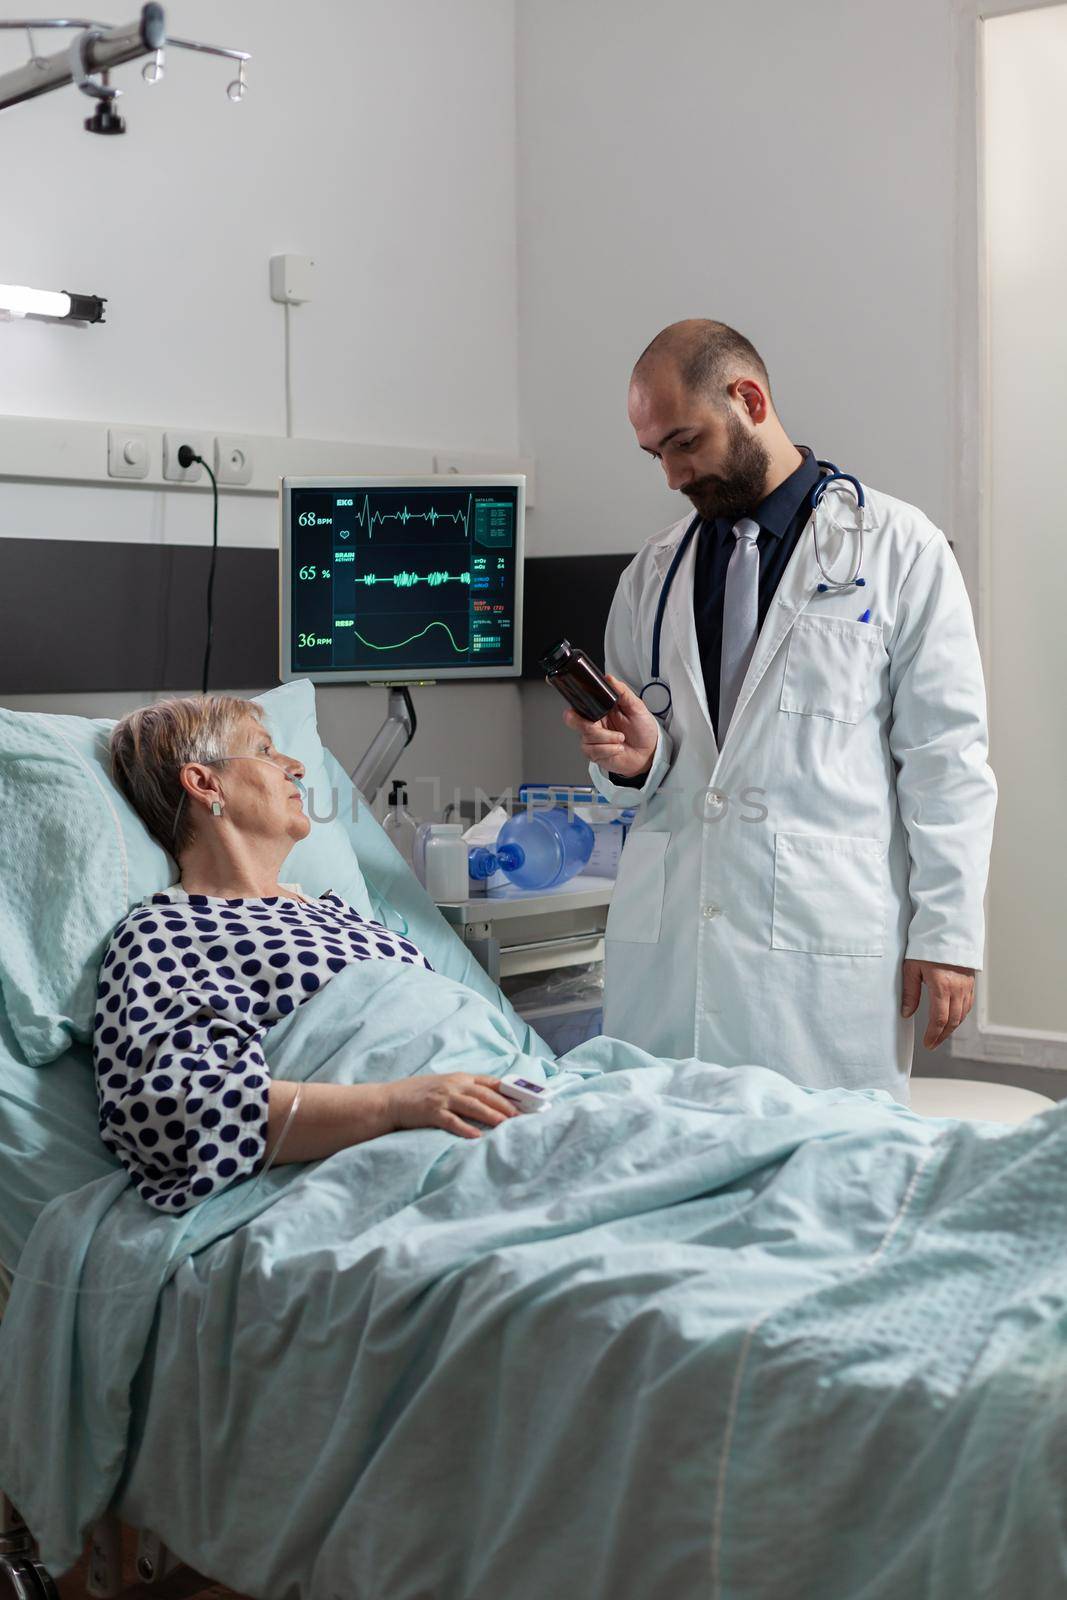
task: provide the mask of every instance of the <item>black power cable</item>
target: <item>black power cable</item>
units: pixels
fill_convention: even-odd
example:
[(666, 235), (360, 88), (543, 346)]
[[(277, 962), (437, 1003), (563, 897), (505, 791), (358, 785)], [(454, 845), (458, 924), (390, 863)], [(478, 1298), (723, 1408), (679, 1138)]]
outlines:
[(206, 595), (206, 636), (202, 675), (202, 693), (206, 694), (208, 690), (210, 660), (213, 640), (213, 595), (218, 549), (218, 512), (219, 508), (218, 487), (214, 472), (207, 462), (188, 445), (181, 445), (177, 454), (178, 463), (184, 470), (196, 463), (202, 464), (211, 479), (213, 494), (213, 524), (212, 551)]

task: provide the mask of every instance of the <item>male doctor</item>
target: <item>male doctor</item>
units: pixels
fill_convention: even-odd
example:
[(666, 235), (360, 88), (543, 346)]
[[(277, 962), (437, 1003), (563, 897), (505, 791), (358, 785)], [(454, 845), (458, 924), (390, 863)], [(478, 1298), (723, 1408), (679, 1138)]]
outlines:
[[(984, 683), (968, 596), (947, 539), (918, 509), (865, 486), (861, 586), (826, 589), (812, 537), (812, 492), (822, 473), (810, 450), (793, 445), (775, 412), (765, 364), (747, 339), (722, 323), (689, 319), (662, 331), (635, 364), (628, 413), (638, 442), (693, 506), (678, 523), (649, 539), (623, 574), (610, 612), (604, 654), (620, 705), (595, 725), (567, 710), (600, 791), (612, 802), (639, 808), (623, 853), (607, 926), (605, 1031), (663, 1056), (766, 1065), (809, 1087), (882, 1088), (906, 1103), (920, 986), (930, 991), (926, 1048), (939, 1046), (968, 1014), (983, 953), (983, 908), (996, 795), (987, 749)], [(821, 567), (839, 583), (853, 575), (857, 553), (857, 501), (847, 483), (828, 486), (816, 514)], [(651, 684), (655, 614), (669, 568), (692, 525), (663, 608), (658, 679)]]

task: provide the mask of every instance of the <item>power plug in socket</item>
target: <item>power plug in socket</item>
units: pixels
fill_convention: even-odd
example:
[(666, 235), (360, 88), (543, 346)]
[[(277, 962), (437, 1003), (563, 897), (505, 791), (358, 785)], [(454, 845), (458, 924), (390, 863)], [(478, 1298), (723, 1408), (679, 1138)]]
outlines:
[(183, 468), (178, 462), (178, 452), (182, 445), (188, 445), (205, 460), (210, 459), (211, 441), (208, 436), (185, 431), (177, 432), (164, 432), (163, 441), (163, 476), (165, 480), (176, 482), (198, 482), (202, 476), (202, 468), (199, 462), (192, 462), (188, 468)]

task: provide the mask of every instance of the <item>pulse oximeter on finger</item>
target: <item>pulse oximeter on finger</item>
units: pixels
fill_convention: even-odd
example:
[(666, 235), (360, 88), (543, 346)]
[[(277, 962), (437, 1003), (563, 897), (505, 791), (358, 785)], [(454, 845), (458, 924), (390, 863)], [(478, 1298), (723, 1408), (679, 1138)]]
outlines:
[(517, 1075), (508, 1075), (500, 1080), (499, 1093), (524, 1112), (540, 1112), (549, 1108), (551, 1101), (551, 1090), (548, 1084), (536, 1082)]

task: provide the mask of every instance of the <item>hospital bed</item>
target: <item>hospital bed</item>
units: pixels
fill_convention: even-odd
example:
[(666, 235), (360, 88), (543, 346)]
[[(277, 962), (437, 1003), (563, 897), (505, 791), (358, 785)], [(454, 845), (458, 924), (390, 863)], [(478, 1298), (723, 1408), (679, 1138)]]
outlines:
[[(93, 1531), (93, 1594), (118, 1594), (118, 1517), (141, 1532), (141, 1580), (153, 1581), (180, 1561), (240, 1592), (270, 1598), (540, 1600), (546, 1592), (582, 1593), (583, 1599), (774, 1600), (785, 1592), (834, 1600), (1001, 1598), (1025, 1571), (1032, 1600), (1061, 1593), (1067, 1550), (1067, 1471), (1057, 1444), (1067, 1420), (1061, 1325), (1066, 1324), (1067, 1128), (1057, 1108), (1015, 1130), (921, 1118), (874, 1094), (804, 1091), (773, 1071), (659, 1061), (617, 1041), (589, 1041), (556, 1064), (439, 915), (369, 813), (351, 817), (351, 785), (317, 739), (312, 686), (298, 681), (261, 697), (277, 743), (303, 761), (318, 823), (285, 867), (310, 892), (334, 891), (420, 942), (438, 975), (359, 962), (269, 1034), (268, 1059), (277, 1076), (404, 1070), (544, 1071), (563, 1084), (554, 1109), (468, 1143), (428, 1129), (375, 1140), (320, 1163), (280, 1167), (175, 1219), (151, 1217), (98, 1139), (87, 1030), (102, 939), (130, 905), (169, 880), (169, 864), (106, 780), (106, 724), (0, 712), (0, 881), (19, 888), (0, 899), (0, 1255), (10, 1296), (0, 1328), (0, 1483), (30, 1527), (4, 1501), (0, 1594), (44, 1597)], [(1011, 1451), (1013, 1499), (990, 1501), (989, 1463)]]
[[(259, 698), (282, 749), (303, 759), (311, 803), (317, 817), (313, 843), (297, 847), (286, 866), (291, 878), (313, 894), (333, 888), (362, 911), (394, 927), (416, 925), (424, 948), (433, 951), (435, 965), (496, 1000), (509, 1013), (510, 1007), (441, 918), (339, 766), (318, 741), (312, 685), (301, 680)], [(46, 788), (42, 818), (50, 805), (49, 793), (61, 793), (73, 774), (99, 798), (114, 825), (114, 837), (103, 846), (111, 883), (120, 893), (96, 921), (100, 932), (143, 896), (167, 885), (173, 877), (169, 865), (108, 781), (106, 751), (110, 721), (54, 716), (23, 716), (0, 712), (11, 738), (0, 749), (4, 765), (0, 791), (16, 811), (23, 810), (21, 760), (39, 761), (44, 769), (36, 789)], [(0, 1598), (26, 1600), (57, 1594), (51, 1577), (37, 1559), (36, 1540), (0, 1484)], [(91, 1529), (87, 1590), (102, 1600), (122, 1594), (119, 1519), (109, 1510)], [(138, 1532), (136, 1567), (139, 1586), (161, 1581), (182, 1564), (151, 1529)], [(59, 976), (57, 989), (75, 984), (83, 948), (69, 950), (68, 970)], [(12, 1287), (12, 1272), (0, 1261), (0, 1320), (5, 1312)], [(54, 997), (32, 997), (46, 1013), (56, 1008)], [(515, 1018), (517, 1030), (532, 1042), (537, 1037)], [(0, 862), (11, 875), (13, 859)], [(34, 1202), (44, 1204), (44, 1190)]]

